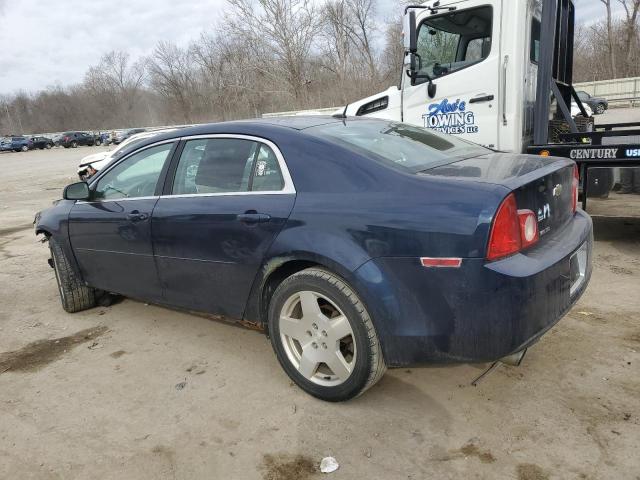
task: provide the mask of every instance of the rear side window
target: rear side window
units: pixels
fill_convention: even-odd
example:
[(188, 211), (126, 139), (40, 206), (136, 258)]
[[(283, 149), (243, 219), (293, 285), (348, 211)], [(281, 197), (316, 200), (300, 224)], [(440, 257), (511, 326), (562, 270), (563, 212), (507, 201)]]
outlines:
[(244, 139), (226, 138), (190, 140), (186, 142), (178, 163), (172, 190), (173, 195), (190, 194), (237, 193), (252, 191), (277, 191), (282, 189), (284, 184), (277, 159), (271, 148), (262, 143)]

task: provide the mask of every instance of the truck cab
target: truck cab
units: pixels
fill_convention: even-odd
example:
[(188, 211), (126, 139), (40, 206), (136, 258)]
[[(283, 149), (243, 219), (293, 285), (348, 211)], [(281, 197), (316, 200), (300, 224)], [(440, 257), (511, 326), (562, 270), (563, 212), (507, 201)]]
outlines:
[[(419, 6), (409, 8), (405, 15), (404, 34), (406, 55), (404, 71), (399, 85), (348, 106), (346, 115), (365, 115), (397, 120), (430, 128), (467, 139), (478, 144), (503, 151), (522, 152), (533, 141), (533, 116), (536, 94), (537, 67), (540, 49), (540, 20), (542, 7), (540, 0), (430, 0)], [(410, 54), (411, 38), (414, 34), (415, 55)], [(410, 14), (415, 15), (415, 28), (409, 20)]]

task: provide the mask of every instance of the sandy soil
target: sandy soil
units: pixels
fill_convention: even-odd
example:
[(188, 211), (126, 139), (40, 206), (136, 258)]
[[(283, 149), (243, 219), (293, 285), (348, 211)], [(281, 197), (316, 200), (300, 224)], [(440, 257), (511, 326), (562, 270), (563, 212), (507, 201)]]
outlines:
[(320, 402), (302, 393), (286, 378), (263, 335), (239, 327), (128, 300), (73, 315), (65, 314), (60, 305), (53, 272), (47, 265), (48, 249), (37, 241), (30, 228), (34, 212), (49, 205), (71, 180), (78, 158), (96, 148), (0, 155), (0, 357), (0, 478), (268, 479), (273, 480), (319, 478), (318, 464), (323, 456), (333, 455), (341, 467), (327, 479), (640, 479), (640, 221), (604, 220), (596, 221), (595, 269), (589, 290), (571, 313), (530, 350), (520, 368), (501, 366), (475, 388), (469, 384), (486, 366), (460, 366), (389, 371), (378, 385), (357, 400), (337, 405)]

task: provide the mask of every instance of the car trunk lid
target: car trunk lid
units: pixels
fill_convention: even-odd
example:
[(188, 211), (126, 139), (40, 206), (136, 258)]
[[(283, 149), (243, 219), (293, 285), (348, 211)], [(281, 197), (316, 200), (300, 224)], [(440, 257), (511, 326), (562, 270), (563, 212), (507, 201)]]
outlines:
[(573, 216), (573, 194), (574, 162), (564, 158), (517, 154), (495, 153), (456, 161), (420, 172), (421, 174), (445, 177), (454, 177), (463, 180), (499, 184), (509, 189), (515, 195), (518, 210), (527, 209), (533, 211), (538, 220), (538, 227), (541, 237), (565, 224)]

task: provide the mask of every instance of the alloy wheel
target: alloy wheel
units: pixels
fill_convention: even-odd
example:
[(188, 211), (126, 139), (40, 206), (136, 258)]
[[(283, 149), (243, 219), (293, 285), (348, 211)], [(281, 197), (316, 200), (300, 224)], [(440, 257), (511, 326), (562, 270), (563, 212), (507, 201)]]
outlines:
[(317, 292), (311, 291), (300, 291), (291, 295), (283, 305), (279, 318), (279, 331), (283, 347), (289, 360), (301, 375), (313, 383), (323, 386), (336, 386), (345, 382), (350, 376), (356, 364), (356, 347), (353, 330), (348, 319), (332, 300)]

